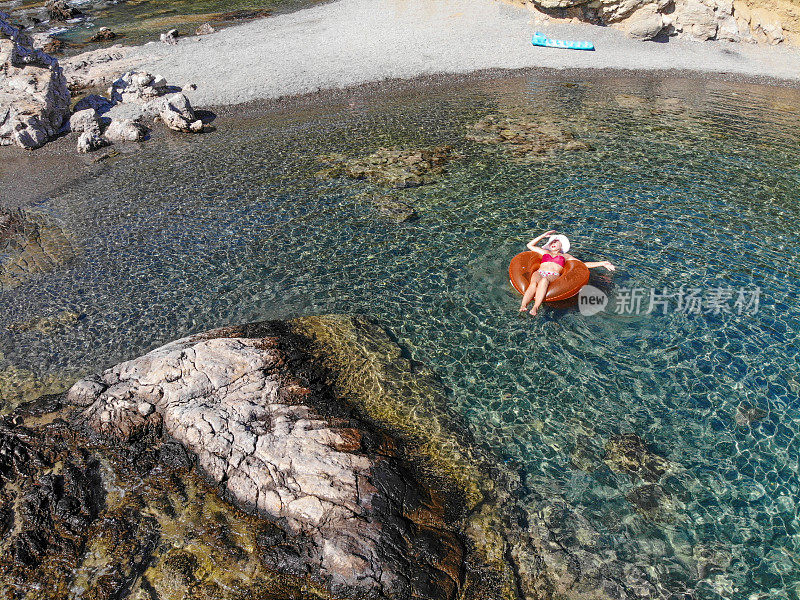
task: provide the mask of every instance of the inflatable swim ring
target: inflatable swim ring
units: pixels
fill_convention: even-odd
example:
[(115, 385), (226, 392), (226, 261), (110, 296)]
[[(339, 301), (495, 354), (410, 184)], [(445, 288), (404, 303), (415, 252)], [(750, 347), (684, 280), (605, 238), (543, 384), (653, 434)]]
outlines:
[[(584, 263), (578, 260), (568, 260), (565, 265), (559, 277), (548, 286), (545, 301), (552, 302), (566, 299), (576, 295), (582, 287), (588, 283), (589, 277), (589, 270)], [(539, 269), (541, 254), (531, 251), (525, 251), (515, 256), (511, 261), (509, 267), (509, 276), (511, 284), (522, 295), (530, 282), (531, 276)]]

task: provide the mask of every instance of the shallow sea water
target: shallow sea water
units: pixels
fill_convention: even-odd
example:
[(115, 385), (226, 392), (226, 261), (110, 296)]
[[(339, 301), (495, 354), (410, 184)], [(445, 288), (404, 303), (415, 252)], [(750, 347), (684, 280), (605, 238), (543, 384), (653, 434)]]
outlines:
[[(798, 373), (800, 270), (793, 261), (800, 247), (796, 224), (800, 219), (800, 91), (689, 79), (594, 79), (513, 77), (374, 95), (327, 106), (217, 123), (217, 131), (197, 137), (170, 135), (108, 165), (94, 177), (35, 207), (70, 231), (81, 255), (72, 265), (0, 294), (0, 348), (5, 362), (37, 372), (95, 371), (189, 333), (231, 323), (334, 312), (368, 313), (387, 325), (412, 355), (439, 373), (450, 391), (450, 400), (482, 445), (523, 477), (518, 499), (534, 513), (558, 497), (579, 510), (621, 560), (643, 565), (664, 590), (704, 598), (800, 598), (800, 383)], [(517, 316), (519, 299), (506, 280), (508, 262), (532, 236), (551, 227), (569, 235), (578, 259), (614, 261), (616, 273), (594, 269), (591, 282), (612, 298), (605, 313), (584, 317), (575, 306), (544, 308), (537, 319)], [(463, 155), (439, 182), (395, 194), (416, 207), (421, 219), (398, 225), (383, 220), (363, 195), (382, 190), (365, 181), (315, 179), (318, 154), (337, 151), (362, 156), (382, 146), (416, 147), (451, 143)], [(594, 145), (595, 152), (557, 152), (534, 162), (519, 163), (501, 148), (465, 141), (466, 128), (488, 113), (525, 114), (560, 123)], [(620, 314), (616, 312), (629, 288), (675, 291), (683, 285), (707, 295), (720, 288), (760, 290), (758, 309), (720, 311)], [(612, 471), (604, 461), (608, 439), (634, 432), (672, 466), (658, 482), (657, 502), (637, 507), (630, 499), (652, 490), (638, 477)], [(83, 313), (77, 325), (49, 334), (5, 330), (9, 324), (69, 309)], [(762, 410), (764, 418), (737, 425), (736, 412), (742, 404)]]

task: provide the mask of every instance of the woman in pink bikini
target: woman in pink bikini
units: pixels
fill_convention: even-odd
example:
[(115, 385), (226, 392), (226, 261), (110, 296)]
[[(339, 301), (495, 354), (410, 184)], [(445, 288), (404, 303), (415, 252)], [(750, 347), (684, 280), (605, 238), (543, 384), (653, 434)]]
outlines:
[[(563, 235), (557, 235), (555, 231), (551, 230), (530, 241), (527, 245), (528, 249), (542, 255), (539, 269), (532, 275), (530, 284), (525, 291), (520, 308), (520, 312), (526, 311), (530, 301), (534, 298), (534, 305), (530, 310), (531, 316), (536, 316), (539, 308), (544, 300), (549, 284), (559, 277), (566, 262), (570, 260), (578, 260), (567, 253), (570, 247), (570, 243), (567, 237)], [(591, 268), (602, 266), (610, 271), (614, 271), (616, 267), (608, 261), (599, 261), (597, 262), (585, 262), (586, 267)], [(542, 249), (535, 245), (547, 236), (551, 237)]]

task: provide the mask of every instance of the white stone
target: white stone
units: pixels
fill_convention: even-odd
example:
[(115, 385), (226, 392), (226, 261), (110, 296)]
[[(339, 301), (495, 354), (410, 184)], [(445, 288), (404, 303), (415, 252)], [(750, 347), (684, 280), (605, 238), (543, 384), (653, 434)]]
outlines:
[(103, 137), (112, 142), (137, 142), (145, 139), (148, 130), (142, 125), (135, 121), (124, 119), (112, 119), (112, 120), (105, 132)]

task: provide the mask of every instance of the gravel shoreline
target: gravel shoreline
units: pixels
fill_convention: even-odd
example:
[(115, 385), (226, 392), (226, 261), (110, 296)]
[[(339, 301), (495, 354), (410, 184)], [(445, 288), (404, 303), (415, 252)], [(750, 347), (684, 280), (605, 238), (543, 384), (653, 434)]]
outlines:
[[(256, 100), (287, 97), (393, 79), (405, 79), (442, 74), (462, 74), (483, 70), (540, 69), (610, 71), (656, 71), (714, 73), (763, 81), (800, 81), (800, 50), (790, 47), (770, 47), (722, 42), (697, 42), (673, 39), (666, 43), (644, 42), (631, 39), (616, 29), (587, 25), (536, 21), (539, 17), (522, 7), (493, 0), (339, 0), (335, 2), (226, 29), (209, 36), (184, 38), (178, 45), (147, 44), (132, 51), (142, 62), (142, 68), (162, 75), (178, 85), (195, 83), (197, 90), (187, 94), (196, 106), (237, 105)], [(541, 31), (550, 37), (594, 40), (596, 52), (569, 51), (535, 47), (529, 43), (533, 31)]]

